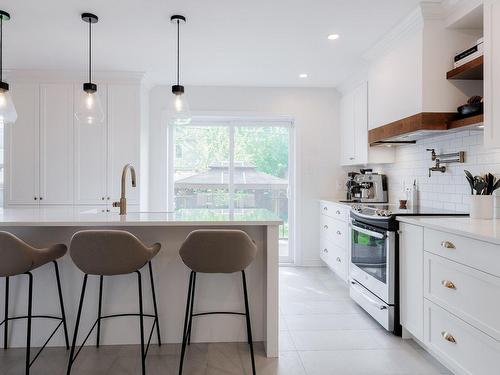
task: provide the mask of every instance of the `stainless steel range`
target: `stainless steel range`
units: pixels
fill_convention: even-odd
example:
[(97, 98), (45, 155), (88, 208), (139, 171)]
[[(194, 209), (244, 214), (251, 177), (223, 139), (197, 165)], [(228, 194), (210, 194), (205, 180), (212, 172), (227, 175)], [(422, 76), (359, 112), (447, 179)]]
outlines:
[(351, 209), (351, 248), (350, 271), (350, 296), (387, 330), (398, 334), (402, 333), (399, 321), (399, 278), (398, 269), (399, 265), (398, 242), (398, 223), (395, 216), (440, 216), (467, 215), (463, 213), (451, 212), (429, 208), (401, 209), (394, 205), (372, 205), (354, 204)]

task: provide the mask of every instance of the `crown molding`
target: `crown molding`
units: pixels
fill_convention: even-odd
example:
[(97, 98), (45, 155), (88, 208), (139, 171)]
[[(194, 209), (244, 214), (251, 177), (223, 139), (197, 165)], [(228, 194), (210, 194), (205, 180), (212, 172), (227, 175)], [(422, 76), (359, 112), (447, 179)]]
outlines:
[(365, 60), (372, 61), (386, 54), (394, 48), (399, 43), (407, 37), (423, 30), (424, 26), (426, 20), (442, 20), (444, 17), (444, 13), (443, 8), (440, 2), (423, 2), (398, 24), (373, 46), (362, 55)]
[[(48, 70), (26, 70), (8, 69), (3, 73), (7, 80), (13, 82), (35, 82), (39, 83), (70, 82), (83, 82), (88, 80), (87, 73), (82, 71)], [(144, 78), (144, 73), (140, 72), (127, 72), (105, 71), (99, 71), (97, 72), (93, 72), (92, 79), (98, 83), (128, 83), (141, 84)]]

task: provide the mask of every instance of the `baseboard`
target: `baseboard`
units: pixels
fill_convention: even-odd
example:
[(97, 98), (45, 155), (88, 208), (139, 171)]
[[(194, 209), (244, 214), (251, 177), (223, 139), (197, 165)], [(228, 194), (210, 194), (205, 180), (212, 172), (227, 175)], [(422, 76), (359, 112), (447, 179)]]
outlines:
[(315, 259), (313, 260), (303, 260), (302, 264), (301, 264), (297, 266), (310, 267), (326, 267), (326, 264), (320, 259)]

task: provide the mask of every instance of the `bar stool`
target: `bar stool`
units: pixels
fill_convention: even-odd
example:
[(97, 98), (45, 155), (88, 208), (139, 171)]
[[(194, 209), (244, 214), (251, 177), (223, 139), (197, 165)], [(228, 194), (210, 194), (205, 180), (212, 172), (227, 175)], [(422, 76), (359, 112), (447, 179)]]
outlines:
[[(36, 248), (31, 246), (12, 234), (0, 230), (0, 277), (5, 277), (5, 316), (0, 325), (4, 324), (4, 349), (8, 349), (8, 327), (9, 321), (23, 319), (27, 319), (26, 353), (25, 366), (25, 373), (28, 375), (32, 365), (55, 334), (61, 325), (63, 327), (66, 349), (69, 349), (69, 344), (67, 327), (58, 265), (56, 260), (64, 256), (67, 250), (66, 246), (62, 244), (58, 244), (42, 249)], [(61, 317), (45, 315), (32, 315), (33, 279), (32, 271), (50, 262), (54, 265), (58, 295), (60, 305)], [(9, 281), (10, 277), (17, 276), (22, 274), (27, 275), (29, 284), (28, 289), (28, 308), (26, 316), (21, 316), (9, 317)], [(39, 318), (59, 320), (60, 322), (43, 345), (32, 360), (30, 355), (31, 345), (31, 324), (33, 318)]]
[[(97, 339), (96, 346), (99, 347), (101, 319), (130, 316), (138, 316), (140, 325), (141, 355), (142, 374), (145, 375), (145, 361), (155, 326), (159, 345), (161, 346), (160, 329), (159, 325), (158, 314), (151, 262), (152, 258), (159, 252), (161, 245), (156, 243), (150, 247), (145, 246), (137, 237), (127, 231), (115, 230), (87, 230), (74, 233), (70, 245), (70, 255), (76, 265), (84, 274), (83, 282), (68, 366), (67, 375), (71, 373), (72, 366), (77, 357), (93, 330), (97, 325)], [(101, 313), (102, 307), (103, 276), (111, 276), (122, 275), (136, 273), (138, 278), (139, 313), (116, 314), (103, 316)], [(96, 275), (100, 277), (99, 284), (99, 290), (98, 313), (97, 318), (75, 355), (76, 344), (86, 287), (88, 275)], [(148, 264), (154, 311), (154, 315), (143, 313), (142, 279), (140, 270)], [(144, 341), (144, 317), (155, 318), (152, 327), (146, 347)]]
[[(190, 233), (180, 248), (180, 256), (187, 267), (191, 269), (185, 315), (179, 373), (181, 375), (183, 370), (183, 364), (186, 346), (190, 344), (192, 321), (193, 317), (205, 315), (223, 314), (244, 315), (246, 319), (248, 342), (250, 349), (253, 375), (256, 375), (250, 316), (245, 272), (245, 268), (254, 260), (257, 250), (256, 244), (246, 233), (240, 230), (228, 230), (208, 229), (206, 230), (196, 230)], [(197, 313), (193, 312), (197, 273), (234, 273), (241, 271), (244, 297), (245, 313), (237, 312), (205, 312)]]

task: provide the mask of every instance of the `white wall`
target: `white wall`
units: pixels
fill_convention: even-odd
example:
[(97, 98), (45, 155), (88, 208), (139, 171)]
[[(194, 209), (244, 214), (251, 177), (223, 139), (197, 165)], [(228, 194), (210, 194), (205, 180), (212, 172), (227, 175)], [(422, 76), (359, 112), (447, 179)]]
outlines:
[[(331, 197), (341, 194), (336, 187), (344, 181), (343, 172), (339, 166), (339, 138), (338, 115), (339, 97), (335, 89), (280, 88), (199, 87), (187, 87), (186, 91), (191, 111), (224, 115), (228, 114), (243, 113), (268, 116), (285, 115), (295, 118), (296, 154), (296, 188), (297, 264), (310, 265), (320, 264), (319, 255), (319, 206), (318, 199), (322, 197)], [(170, 86), (158, 86), (151, 89), (149, 105), (150, 115), (150, 189), (149, 204), (152, 209), (165, 209), (167, 205), (165, 180), (166, 164), (166, 141), (163, 120), (168, 98), (172, 95)]]

